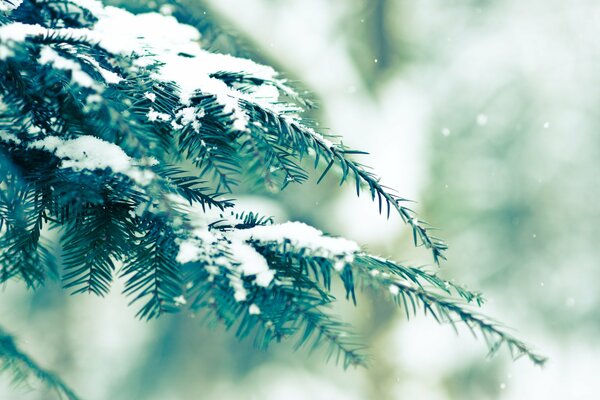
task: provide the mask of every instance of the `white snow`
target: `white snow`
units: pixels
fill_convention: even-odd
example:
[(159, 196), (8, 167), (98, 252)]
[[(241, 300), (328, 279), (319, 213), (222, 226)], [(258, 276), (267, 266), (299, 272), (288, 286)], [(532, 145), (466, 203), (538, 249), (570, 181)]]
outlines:
[(343, 260), (337, 260), (334, 264), (334, 269), (339, 272), (343, 270), (346, 267), (347, 263)]
[(123, 78), (117, 74), (102, 67), (100, 65), (96, 60), (88, 56), (84, 55), (80, 55), (79, 57), (86, 60), (89, 63), (99, 72), (106, 83), (111, 84), (116, 84), (122, 81)]
[(174, 9), (172, 5), (168, 4), (164, 4), (160, 6), (159, 12), (164, 15), (172, 15), (174, 11)]
[(250, 245), (241, 241), (233, 240), (229, 247), (232, 253), (233, 258), (240, 263), (240, 269), (243, 275), (248, 276), (255, 276), (255, 283), (259, 286), (268, 287), (274, 277), (274, 271), (269, 269), (266, 259), (260, 254)]
[[(15, 22), (0, 27), (0, 41), (5, 42), (0, 48), (0, 59), (5, 59), (14, 55), (14, 53), (11, 46), (16, 42), (24, 41), (27, 37), (45, 35), (53, 33), (62, 34), (76, 38), (82, 38), (89, 37), (93, 40), (93, 34), (90, 30), (86, 29), (60, 28), (62, 29), (48, 29), (38, 25), (32, 25)], [(43, 64), (52, 64), (56, 69), (71, 70), (73, 81), (84, 87), (91, 87), (100, 88), (94, 80), (86, 73), (81, 69), (81, 65), (75, 61), (62, 57), (54, 50), (48, 46), (45, 46), (41, 49), (39, 62)], [(90, 57), (84, 55), (80, 57), (91, 64), (101, 75), (106, 83), (112, 84), (119, 83), (122, 79), (119, 75), (100, 66), (98, 62)]]
[(69, 71), (71, 72), (72, 81), (82, 87), (99, 89), (99, 87), (96, 83), (86, 72), (82, 71), (81, 66), (78, 62), (62, 57), (54, 50), (48, 46), (43, 46), (40, 52), (39, 62), (42, 64), (51, 64), (54, 68)]
[[(242, 235), (238, 235), (238, 230), (231, 232), (227, 235), (209, 230), (209, 225), (217, 221), (231, 219), (229, 223), (236, 223), (228, 213), (215, 208), (202, 209), (202, 205), (195, 203), (191, 205), (182, 196), (171, 194), (166, 197), (180, 210), (186, 215), (190, 226), (188, 239), (179, 241), (179, 251), (176, 260), (181, 263), (196, 261), (207, 256), (212, 244), (228, 238), (230, 242), (227, 247), (231, 253), (231, 259), (240, 265), (232, 265), (227, 258), (223, 257), (224, 261), (223, 266), (236, 271), (245, 276), (252, 276), (256, 285), (263, 287), (268, 287), (274, 279), (275, 272), (269, 268), (266, 259), (253, 248), (251, 244), (247, 243)], [(241, 298), (245, 299), (243, 288), (241, 284), (241, 278), (233, 278), (232, 284), (237, 294), (236, 299)]]
[(5, 132), (0, 130), (0, 141), (7, 142), (12, 142), (15, 144), (21, 144), (21, 140), (16, 136), (13, 134)]
[[(323, 144), (329, 149), (330, 149), (335, 146), (334, 145), (331, 141), (312, 129), (313, 128), (303, 127), (304, 129), (309, 131), (315, 139)], [(299, 123), (296, 120), (295, 123)]]
[(203, 252), (200, 248), (198, 242), (190, 240), (186, 240), (179, 243), (179, 251), (176, 257), (176, 261), (182, 264), (190, 262), (196, 261), (202, 256)]
[(96, 69), (98, 70), (105, 81), (110, 84), (116, 84), (122, 81), (123, 79), (117, 74), (111, 71), (105, 69), (100, 66), (94, 61), (93, 60), (92, 64), (95, 64)]
[(0, 47), (0, 60), (5, 60), (8, 58), (13, 56), (14, 54), (14, 52), (9, 47), (4, 44), (1, 44)]
[(157, 111), (151, 107), (150, 107), (148, 112), (147, 115), (148, 119), (150, 122), (161, 121), (168, 122), (171, 118), (170, 114), (162, 113)]
[(260, 308), (255, 304), (251, 304), (249, 307), (248, 311), (250, 315), (259, 315), (261, 312)]
[(247, 291), (244, 286), (243, 284), (243, 280), (239, 276), (232, 274), (229, 275), (230, 285), (234, 290), (234, 299), (239, 302), (244, 301), (247, 299)]
[(3, 42), (21, 42), (29, 36), (40, 35), (47, 33), (47, 29), (39, 25), (33, 25), (25, 24), (18, 22), (7, 24), (0, 27), (0, 40)]
[(196, 109), (193, 107), (186, 107), (177, 112), (176, 117), (180, 119), (182, 124), (188, 124), (192, 122), (195, 119), (196, 115)]
[(173, 124), (176, 129), (180, 129), (181, 127), (192, 124), (191, 125), (195, 132), (199, 132), (200, 130), (201, 124), (200, 120), (205, 116), (205, 111), (202, 109), (198, 109), (195, 107), (185, 107), (177, 112), (175, 115), (179, 122), (174, 122)]
[(0, 11), (5, 11), (3, 12), (15, 10), (17, 8), (22, 4), (23, 0), (11, 0), (10, 2), (6, 1), (0, 1)]
[[(174, 17), (157, 13), (149, 13), (134, 15), (124, 10), (113, 7), (106, 7), (101, 10), (95, 10), (99, 20), (88, 35), (111, 53), (129, 55), (135, 53), (143, 56), (135, 61), (141, 67), (158, 63), (164, 64), (154, 78), (159, 80), (176, 82), (180, 89), (180, 99), (183, 104), (189, 104), (190, 97), (197, 91), (214, 95), (219, 103), (224, 107), (224, 111), (233, 115), (235, 129), (242, 130), (247, 129), (248, 117), (239, 105), (239, 100), (245, 97), (239, 92), (229, 87), (222, 81), (208, 76), (212, 73), (224, 71), (249, 73), (262, 79), (272, 79), (277, 75), (272, 68), (256, 64), (249, 60), (237, 58), (228, 55), (211, 53), (200, 49), (200, 33), (191, 26), (179, 23)], [(146, 54), (140, 54), (140, 49), (147, 49)], [(159, 31), (155, 26), (162, 26)]]
[(330, 258), (335, 257), (344, 257), (349, 261), (354, 253), (358, 252), (361, 248), (354, 242), (344, 238), (337, 238), (325, 236), (322, 231), (301, 222), (286, 222), (286, 223), (253, 227), (249, 229), (238, 230), (234, 233), (237, 237), (247, 241), (254, 240), (263, 243), (273, 242), (281, 244), (287, 241), (294, 247), (307, 249), (315, 256)]
[(93, 136), (86, 135), (71, 139), (64, 139), (54, 136), (49, 136), (43, 139), (31, 143), (28, 147), (52, 152), (58, 157), (62, 159), (61, 168), (70, 168), (77, 171), (105, 169), (109, 168), (116, 173), (121, 173), (129, 177), (140, 185), (145, 186), (149, 184), (155, 176), (153, 172), (148, 170), (143, 170), (133, 165), (133, 160), (116, 144), (110, 143)]

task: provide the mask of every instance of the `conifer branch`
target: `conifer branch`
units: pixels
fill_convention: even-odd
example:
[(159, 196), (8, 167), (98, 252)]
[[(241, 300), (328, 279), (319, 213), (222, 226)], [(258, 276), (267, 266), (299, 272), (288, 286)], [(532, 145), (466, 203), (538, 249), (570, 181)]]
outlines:
[[(77, 293), (107, 294), (117, 273), (125, 280), (125, 295), (141, 306), (137, 315), (144, 320), (183, 310), (203, 315), (211, 323), (221, 323), (241, 338), (252, 336), (257, 347), (266, 348), (269, 343), (297, 336), (296, 347), (327, 345), (329, 354), (346, 366), (366, 364), (363, 346), (344, 324), (325, 311), (335, 300), (331, 293), (334, 276), (341, 278), (348, 300), (356, 303), (356, 287), (368, 286), (384, 292), (410, 315), (421, 307), (439, 321), (459, 321), (488, 340), (492, 351), (505, 344), (515, 356), (526, 355), (537, 365), (545, 360), (498, 324), (474, 311), (467, 303), (482, 305), (483, 297), (426, 270), (367, 255), (352, 241), (333, 237), (300, 222), (273, 224), (273, 219), (235, 209), (235, 196), (240, 182), (260, 184), (273, 191), (283, 190), (291, 183), (304, 183), (310, 175), (303, 167), (303, 159), (310, 158), (321, 175), (317, 182), (335, 170), (341, 182), (355, 185), (357, 196), (366, 191), (382, 213), (396, 212), (411, 229), (414, 243), (430, 250), (437, 265), (444, 256), (446, 245), (407, 205), (408, 201), (380, 183), (379, 178), (352, 156), (365, 153), (334, 143), (319, 133), (300, 113), (315, 105), (269, 67), (203, 49), (193, 28), (157, 14), (135, 15), (86, 0), (25, 0), (20, 11), (0, 15), (0, 194), (0, 283), (19, 278), (32, 288), (42, 285), (48, 277), (61, 276), (66, 287)], [(43, 227), (55, 228), (63, 247), (62, 272), (53, 264), (54, 249), (43, 241)], [(173, 29), (166, 43), (147, 34), (148, 23), (144, 18), (160, 18)], [(15, 343), (7, 336), (3, 357), (35, 371), (35, 364), (16, 350), (4, 356)]]
[(129, 214), (131, 204), (104, 201), (101, 206), (90, 207), (70, 222), (62, 238), (63, 245), (64, 287), (68, 289), (72, 289), (74, 294), (90, 292), (102, 296), (108, 293), (112, 282), (115, 269), (115, 263), (122, 260), (123, 255), (127, 253), (132, 227)]
[(411, 226), (413, 233), (413, 241), (416, 246), (423, 246), (431, 251), (435, 263), (439, 264), (440, 260), (445, 258), (444, 253), (448, 246), (440, 239), (431, 235), (426, 223), (417, 219), (415, 212), (401, 203), (409, 201), (398, 196), (379, 182), (379, 178), (369, 171), (362, 165), (350, 159), (348, 155), (362, 153), (331, 142), (310, 128), (305, 126), (294, 118), (276, 113), (270, 110), (262, 108), (255, 104), (244, 103), (248, 110), (269, 129), (264, 133), (276, 137), (280, 143), (298, 151), (301, 157), (309, 154), (309, 149), (315, 152), (315, 169), (319, 164), (320, 159), (324, 160), (326, 166), (317, 182), (319, 182), (324, 178), (334, 165), (340, 166), (342, 172), (340, 183), (353, 181), (355, 186), (357, 195), (361, 193), (363, 187), (367, 188), (372, 200), (377, 202), (380, 214), (384, 212), (384, 207), (388, 218), (392, 209), (396, 210), (403, 222)]
[(44, 216), (39, 192), (30, 188), (21, 188), (16, 178), (4, 181), (0, 180), (0, 185), (6, 185), (6, 191), (0, 191), (0, 223), (4, 231), (0, 236), (0, 284), (14, 277), (22, 278), (28, 287), (35, 287), (44, 283), (46, 275), (56, 276), (56, 268), (54, 258), (47, 245), (42, 241), (41, 232)]
[(143, 304), (137, 314), (140, 318), (151, 319), (159, 316), (164, 313), (170, 313), (178, 311), (177, 298), (181, 296), (182, 290), (180, 268), (175, 259), (177, 252), (177, 247), (172, 229), (164, 223), (163, 218), (146, 216), (142, 221), (133, 256), (127, 260), (121, 275), (127, 279), (124, 294), (133, 296), (130, 305), (142, 300)]
[(65, 384), (62, 380), (53, 373), (43, 368), (26, 354), (19, 349), (13, 337), (0, 328), (0, 371), (7, 372), (12, 375), (12, 383), (18, 386), (28, 384), (31, 377), (34, 377), (51, 389), (55, 391), (60, 398), (65, 398), (69, 400), (78, 400), (79, 398), (70, 387)]
[[(468, 302), (474, 302), (478, 307), (484, 302), (480, 293), (470, 291), (459, 285), (444, 280), (435, 275), (418, 268), (403, 266), (384, 259), (363, 254), (356, 254), (351, 262), (344, 262), (341, 267), (335, 267), (336, 261), (323, 257), (311, 256), (311, 250), (296, 247), (284, 241), (283, 244), (273, 243), (254, 243), (264, 255), (271, 253), (284, 260), (283, 264), (288, 266), (285, 273), (291, 276), (295, 273), (308, 277), (312, 275), (317, 280), (321, 277), (324, 288), (330, 288), (332, 275), (337, 272), (346, 289), (347, 297), (356, 302), (355, 291), (356, 285), (369, 286), (390, 295), (395, 303), (403, 306), (407, 317), (417, 312), (417, 305), (421, 304), (425, 313), (429, 313), (439, 322), (449, 322), (454, 326), (457, 316), (474, 334), (477, 328), (490, 347), (490, 353), (495, 353), (504, 343), (515, 358), (525, 355), (533, 362), (540, 365), (544, 364), (546, 358), (534, 352), (526, 344), (509, 333), (498, 323), (476, 312), (456, 299), (446, 297), (454, 292)], [(295, 268), (289, 268), (294, 265), (300, 266)]]
[(534, 351), (525, 343), (511, 334), (500, 324), (484, 316), (455, 300), (447, 297), (415, 282), (396, 279), (389, 274), (381, 273), (379, 260), (368, 257), (359, 257), (354, 264), (355, 270), (362, 283), (380, 290), (389, 294), (396, 304), (403, 306), (407, 315), (416, 314), (418, 305), (421, 305), (425, 314), (429, 314), (439, 322), (448, 322), (456, 329), (455, 324), (462, 321), (476, 337), (477, 330), (485, 340), (489, 347), (491, 355), (498, 351), (502, 345), (506, 345), (514, 359), (526, 355), (535, 365), (543, 365), (547, 359)]

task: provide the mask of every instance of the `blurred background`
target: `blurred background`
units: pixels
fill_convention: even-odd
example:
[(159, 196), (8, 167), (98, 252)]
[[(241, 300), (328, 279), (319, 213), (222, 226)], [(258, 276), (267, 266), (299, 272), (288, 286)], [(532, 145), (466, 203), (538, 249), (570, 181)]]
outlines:
[[(1, 323), (19, 337), (21, 346), (46, 366), (51, 366), (86, 399), (326, 399), (598, 399), (600, 391), (600, 290), (599, 246), (600, 188), (600, 3), (596, 0), (333, 0), (184, 0), (191, 14), (221, 27), (221, 34), (204, 35), (214, 49), (244, 55), (272, 65), (313, 93), (321, 108), (311, 115), (346, 144), (372, 153), (363, 160), (403, 196), (414, 200), (421, 217), (438, 228), (451, 247), (440, 274), (483, 291), (488, 300), (483, 312), (515, 328), (515, 332), (550, 358), (546, 368), (534, 367), (525, 359), (512, 362), (504, 351), (489, 360), (484, 342), (421, 317), (406, 321), (402, 313), (371, 294), (359, 297), (359, 308), (343, 307), (336, 311), (352, 322), (371, 347), (371, 368), (343, 371), (338, 365), (323, 363), (323, 353), (293, 352), (288, 344), (275, 345), (267, 353), (254, 350), (250, 341), (238, 342), (219, 327), (212, 329), (195, 319), (177, 315), (148, 323), (137, 320), (116, 286), (106, 300), (83, 296), (71, 298), (56, 285), (31, 294), (15, 283), (4, 287), (0, 304)], [(355, 239), (373, 253), (418, 265), (430, 263), (427, 252), (412, 249), (409, 235), (398, 219), (381, 217), (368, 199), (327, 184), (289, 188), (284, 194), (249, 193), (236, 196), (250, 209), (259, 209), (281, 220), (303, 220), (331, 233)], [(48, 399), (48, 393), (10, 388), (5, 375), (0, 375), (0, 399)], [(117, 1), (133, 7), (154, 7), (170, 13), (160, 2)]]

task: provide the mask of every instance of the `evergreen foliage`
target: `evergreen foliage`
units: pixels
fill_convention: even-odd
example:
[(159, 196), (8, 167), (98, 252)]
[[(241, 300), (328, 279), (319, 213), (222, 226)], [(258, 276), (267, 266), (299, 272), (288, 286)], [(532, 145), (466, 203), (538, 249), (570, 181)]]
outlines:
[(12, 383), (19, 385), (23, 385), (28, 383), (31, 377), (34, 377), (56, 392), (60, 398), (65, 398), (71, 400), (75, 400), (79, 398), (65, 383), (52, 372), (46, 370), (40, 366), (26, 354), (19, 349), (13, 337), (0, 328), (0, 370), (6, 371), (12, 375)]
[[(4, 14), (0, 16), (0, 242), (0, 283), (19, 279), (32, 289), (58, 278), (71, 293), (105, 295), (117, 277), (125, 282), (124, 294), (130, 297), (140, 318), (149, 319), (180, 311), (204, 315), (208, 323), (220, 322), (241, 338), (251, 336), (258, 347), (293, 336), (297, 347), (326, 345), (329, 355), (347, 366), (365, 364), (364, 346), (345, 324), (329, 314), (328, 308), (335, 300), (331, 292), (333, 279), (341, 279), (348, 299), (356, 303), (357, 289), (371, 287), (382, 292), (411, 316), (421, 308), (441, 322), (462, 322), (485, 338), (494, 352), (504, 343), (516, 357), (525, 355), (538, 365), (545, 360), (497, 324), (473, 310), (483, 302), (482, 296), (421, 269), (368, 255), (349, 240), (327, 236), (301, 223), (275, 224), (273, 220), (235, 207), (234, 195), (241, 184), (261, 185), (274, 192), (309, 180), (308, 159), (320, 177), (336, 172), (341, 182), (354, 185), (357, 195), (366, 191), (382, 213), (397, 212), (412, 231), (415, 245), (429, 249), (436, 264), (443, 258), (446, 246), (408, 206), (408, 202), (380, 183), (379, 178), (351, 157), (359, 152), (325, 138), (299, 113), (313, 105), (268, 67), (202, 50), (195, 29), (160, 14), (135, 15), (91, 0), (27, 0), (20, 4), (4, 1)], [(0, 346), (0, 359), (21, 379), (30, 371), (72, 399), (73, 393), (17, 350), (9, 336), (4, 335)], [(139, 29), (152, 23), (165, 24), (173, 37), (157, 38), (146, 28), (147, 37), (138, 41)], [(47, 242), (52, 228), (60, 242), (52, 246)], [(57, 258), (53, 247), (61, 247)]]

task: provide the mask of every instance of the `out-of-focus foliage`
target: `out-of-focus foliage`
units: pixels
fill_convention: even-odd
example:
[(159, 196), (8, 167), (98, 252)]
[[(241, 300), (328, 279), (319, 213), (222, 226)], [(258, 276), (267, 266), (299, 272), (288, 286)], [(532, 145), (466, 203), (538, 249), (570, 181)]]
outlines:
[(40, 366), (33, 360), (19, 349), (13, 337), (0, 328), (0, 370), (5, 371), (10, 375), (13, 383), (17, 386), (26, 384), (31, 381), (30, 377), (33, 376), (53, 390), (55, 390), (59, 397), (64, 397), (70, 400), (75, 400), (78, 398), (65, 383), (60, 380), (55, 374), (46, 370)]

